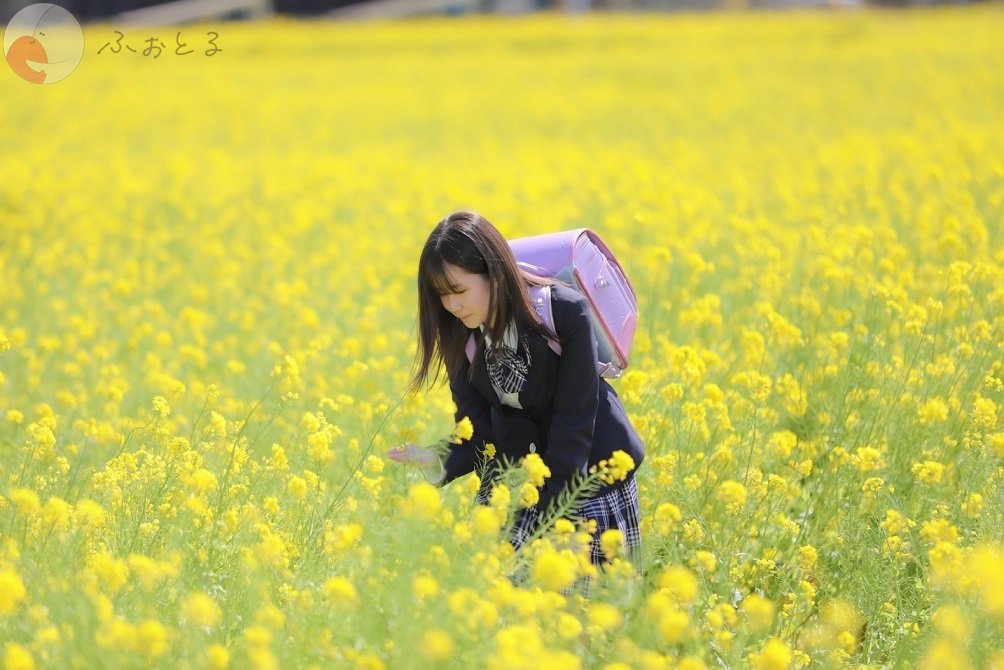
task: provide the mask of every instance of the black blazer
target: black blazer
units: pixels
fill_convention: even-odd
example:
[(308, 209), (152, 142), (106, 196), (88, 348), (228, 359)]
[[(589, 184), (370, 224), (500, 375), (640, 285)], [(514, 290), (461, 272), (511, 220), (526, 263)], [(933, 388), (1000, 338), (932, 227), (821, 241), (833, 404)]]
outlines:
[[(565, 486), (573, 475), (586, 473), (588, 468), (610, 457), (615, 450), (623, 450), (632, 457), (637, 468), (644, 458), (643, 445), (614, 389), (597, 374), (597, 347), (589, 316), (588, 300), (576, 290), (558, 283), (551, 288), (553, 321), (562, 350), (560, 357), (549, 347), (546, 338), (532, 332), (525, 334), (531, 362), (525, 388), (517, 395), (523, 410), (502, 405), (490, 381), (485, 360), (485, 343), (480, 329), (473, 330), (477, 341), (472, 373), (467, 360), (449, 375), (452, 396), (457, 408), (456, 421), (468, 416), (475, 428), (471, 438), (451, 447), (445, 462), (445, 483), (473, 471), (480, 460), (485, 443), (494, 443), (497, 459), (504, 455), (514, 462), (535, 450), (552, 472), (540, 493), (539, 509), (544, 509)], [(482, 491), (486, 490), (493, 473), (490, 468), (483, 474)]]

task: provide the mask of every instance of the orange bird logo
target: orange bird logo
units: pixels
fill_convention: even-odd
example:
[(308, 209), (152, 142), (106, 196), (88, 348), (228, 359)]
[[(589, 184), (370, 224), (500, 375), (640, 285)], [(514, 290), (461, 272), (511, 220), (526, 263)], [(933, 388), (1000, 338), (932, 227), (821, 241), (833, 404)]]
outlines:
[(3, 44), (6, 61), (13, 72), (19, 77), (29, 82), (39, 84), (49, 84), (60, 81), (71, 73), (80, 62), (83, 52), (83, 33), (75, 17), (63, 7), (50, 3), (36, 3), (23, 8), (14, 15), (3, 34)]
[(8, 64), (17, 75), (26, 80), (33, 83), (44, 83), (46, 75), (45, 70), (36, 70), (28, 63), (43, 65), (48, 63), (46, 52), (42, 44), (33, 36), (25, 35), (16, 39), (7, 52), (6, 57)]

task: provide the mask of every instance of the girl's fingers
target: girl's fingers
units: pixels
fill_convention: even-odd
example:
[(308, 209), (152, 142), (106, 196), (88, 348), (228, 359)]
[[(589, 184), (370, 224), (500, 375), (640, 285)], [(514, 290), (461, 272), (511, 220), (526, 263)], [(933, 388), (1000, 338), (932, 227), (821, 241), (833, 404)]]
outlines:
[(407, 444), (389, 449), (387, 453), (389, 459), (397, 462), (415, 464), (426, 464), (430, 461), (429, 456), (431, 455), (427, 450), (412, 444)]
[(407, 460), (406, 450), (405, 447), (394, 447), (387, 451), (388, 458), (394, 461), (401, 462), (406, 462)]

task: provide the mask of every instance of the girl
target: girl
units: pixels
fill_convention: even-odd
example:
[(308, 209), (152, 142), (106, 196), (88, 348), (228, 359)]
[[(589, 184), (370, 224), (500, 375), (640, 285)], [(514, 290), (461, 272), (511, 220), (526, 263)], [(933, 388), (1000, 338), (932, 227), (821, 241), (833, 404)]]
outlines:
[[(521, 511), (509, 540), (517, 550), (534, 533), (538, 519), (574, 478), (620, 450), (631, 456), (637, 468), (644, 456), (642, 444), (613, 388), (596, 373), (597, 348), (590, 321), (588, 301), (581, 293), (555, 280), (535, 276), (520, 269), (508, 243), (490, 222), (473, 211), (459, 211), (438, 222), (423, 248), (418, 267), (419, 338), (412, 392), (438, 380), (439, 364), (444, 363), (456, 409), (456, 421), (468, 416), (474, 426), (473, 436), (451, 446), (445, 460), (428, 448), (408, 444), (389, 450), (389, 459), (420, 466), (432, 482), (442, 485), (475, 470), (476, 463), (496, 463), (504, 456), (514, 463), (530, 453), (538, 453), (552, 474), (539, 493), (538, 505)], [(640, 542), (637, 487), (632, 470), (625, 480), (603, 487), (577, 509), (578, 518), (597, 521), (590, 554), (595, 564), (603, 561), (598, 539), (606, 529), (620, 529), (628, 555), (636, 557)], [(548, 331), (529, 302), (528, 286), (550, 285), (555, 334)], [(487, 466), (482, 475), (479, 502), (486, 503), (497, 471)], [(473, 333), (476, 348), (471, 362), (467, 343)], [(556, 337), (562, 348), (559, 356), (547, 343)], [(485, 458), (485, 445), (495, 445), (495, 459)]]

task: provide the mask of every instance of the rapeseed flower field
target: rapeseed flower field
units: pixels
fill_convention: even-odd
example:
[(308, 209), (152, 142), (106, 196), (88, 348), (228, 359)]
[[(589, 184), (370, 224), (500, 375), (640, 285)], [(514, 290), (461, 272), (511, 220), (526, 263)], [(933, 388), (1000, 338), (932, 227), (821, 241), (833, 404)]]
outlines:
[[(86, 57), (71, 77), (46, 87), (0, 76), (4, 107), (0, 226), (0, 663), (6, 668), (757, 668), (1004, 668), (1004, 354), (1004, 84), (1001, 6), (917, 11), (427, 19), (395, 23), (343, 24), (286, 20), (180, 28), (195, 55), (139, 54), (151, 35), (173, 46), (176, 31), (122, 28), (139, 52), (97, 53), (116, 27), (85, 26)], [(618, 537), (603, 538), (612, 560), (600, 575), (583, 558), (584, 529), (566, 521), (515, 557), (504, 538), (505, 523), (546, 473), (537, 461), (513, 470), (487, 506), (475, 507), (472, 477), (438, 490), (383, 455), (405, 439), (429, 443), (457, 431), (447, 390), (405, 396), (416, 340), (415, 270), (421, 244), (439, 217), (460, 208), (477, 208), (510, 238), (586, 225), (599, 232), (621, 258), (638, 292), (641, 318), (629, 370), (614, 383), (649, 450), (639, 474), (645, 544), (637, 567), (617, 555)], [(222, 52), (203, 56), (209, 30)]]

